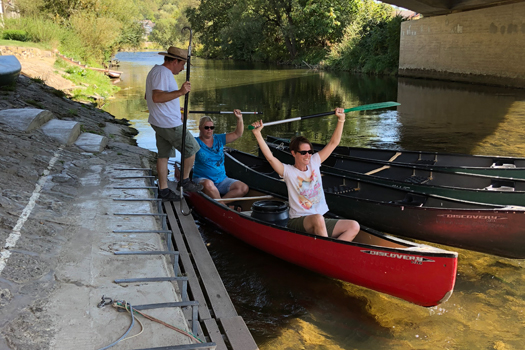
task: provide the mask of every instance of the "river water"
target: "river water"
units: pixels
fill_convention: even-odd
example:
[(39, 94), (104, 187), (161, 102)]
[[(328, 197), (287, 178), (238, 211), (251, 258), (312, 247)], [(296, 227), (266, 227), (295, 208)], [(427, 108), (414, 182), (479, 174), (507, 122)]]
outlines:
[[(436, 307), (425, 308), (373, 291), (319, 275), (282, 261), (255, 249), (204, 222), (197, 222), (220, 274), (239, 314), (244, 318), (260, 349), (321, 349), (325, 350), (356, 349), (486, 349), (506, 350), (524, 349), (523, 338), (525, 331), (525, 261), (507, 259), (443, 246), (439, 247), (459, 252), (458, 274), (454, 293), (448, 301)], [(245, 115), (245, 125), (259, 118), (270, 121), (327, 112), (338, 106), (345, 108), (388, 101), (396, 101), (402, 104), (395, 109), (348, 113), (341, 145), (413, 150), (423, 150), (525, 157), (525, 142), (522, 134), (525, 123), (525, 90), (520, 90), (456, 83), (400, 78), (382, 78), (299, 69), (272, 65), (192, 59), (191, 76), (190, 110), (232, 111), (235, 107), (245, 111), (262, 111), (263, 116)], [(148, 114), (144, 94), (145, 77), (153, 65), (162, 63), (162, 57), (155, 53), (118, 53), (117, 58), (121, 61), (122, 80), (117, 84), (123, 89), (103, 108), (118, 118), (127, 118), (138, 131), (137, 140), (139, 146), (156, 151), (154, 135), (147, 121)], [(287, 137), (300, 133), (317, 142), (323, 142), (330, 137), (334, 127), (335, 115), (266, 127), (262, 133)], [(214, 116), (217, 134), (235, 130), (235, 117), (231, 115)], [(256, 153), (256, 142), (251, 132), (246, 132), (232, 147), (248, 152)], [(197, 122), (201, 115), (189, 114), (188, 130), (198, 136)], [(186, 78), (185, 71), (176, 76), (179, 86)]]

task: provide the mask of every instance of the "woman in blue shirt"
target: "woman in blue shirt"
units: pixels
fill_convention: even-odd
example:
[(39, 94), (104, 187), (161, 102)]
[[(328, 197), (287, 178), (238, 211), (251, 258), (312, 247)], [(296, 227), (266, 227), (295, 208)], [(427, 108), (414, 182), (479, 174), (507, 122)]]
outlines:
[(197, 152), (193, 172), (193, 181), (202, 184), (204, 193), (210, 197), (215, 199), (224, 198), (234, 198), (244, 196), (249, 190), (248, 186), (243, 182), (227, 177), (224, 165), (224, 156), (223, 149), (225, 145), (234, 141), (242, 136), (244, 127), (241, 111), (235, 108), (234, 114), (237, 118), (237, 123), (235, 131), (227, 134), (214, 134), (214, 122), (210, 117), (205, 116), (200, 119), (199, 126), (199, 135), (196, 139), (200, 146), (200, 150)]

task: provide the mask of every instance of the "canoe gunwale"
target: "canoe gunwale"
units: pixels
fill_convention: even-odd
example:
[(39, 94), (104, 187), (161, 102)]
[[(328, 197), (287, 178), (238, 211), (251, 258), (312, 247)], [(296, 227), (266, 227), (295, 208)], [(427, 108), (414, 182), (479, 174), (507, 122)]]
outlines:
[[(383, 159), (375, 159), (338, 153), (338, 148), (346, 146), (340, 146), (333, 152), (333, 156), (349, 159), (373, 161), (385, 165), (403, 165), (421, 169), (456, 173), (460, 172), (471, 175), (476, 175), (497, 176), (502, 178), (511, 179), (516, 178), (525, 179), (525, 166), (517, 167), (494, 167), (495, 162), (508, 160), (521, 162), (525, 164), (525, 157), (512, 157), (502, 156), (480, 155), (472, 155), (456, 153), (400, 150), (386, 149), (368, 148), (346, 147), (350, 149), (391, 152), (391, 153), (402, 152), (403, 154), (435, 156), (450, 157), (459, 157), (486, 160), (491, 160), (492, 165), (483, 167), (477, 166), (455, 165), (442, 165), (418, 163), (409, 163), (396, 160), (391, 162)], [(288, 139), (276, 137), (268, 135), (266, 138), (267, 142), (280, 143), (283, 145), (290, 143)], [(313, 143), (314, 149), (322, 148), (323, 144)]]

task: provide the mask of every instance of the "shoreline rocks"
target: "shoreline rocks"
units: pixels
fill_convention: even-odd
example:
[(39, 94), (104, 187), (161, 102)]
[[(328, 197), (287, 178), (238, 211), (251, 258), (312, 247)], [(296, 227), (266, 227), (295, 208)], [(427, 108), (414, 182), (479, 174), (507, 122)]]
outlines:
[[(118, 120), (108, 113), (92, 106), (67, 99), (56, 89), (22, 75), (14, 88), (0, 88), (0, 110), (38, 107), (54, 114), (57, 120), (79, 122), (83, 131), (107, 137), (108, 143), (104, 150), (98, 153), (87, 152), (73, 144), (62, 149), (58, 160), (51, 166), (50, 160), (56, 155), (61, 145), (56, 139), (47, 135), (39, 128), (29, 131), (21, 131), (7, 124), (0, 124), (0, 226), (1, 253), (10, 255), (0, 275), (0, 332), (3, 336), (0, 340), (0, 349), (50, 349), (57, 330), (53, 328), (56, 320), (46, 312), (48, 298), (63, 284), (77, 283), (73, 280), (63, 280), (57, 277), (56, 269), (64, 253), (63, 246), (75, 239), (74, 233), (78, 231), (80, 216), (90, 214), (73, 211), (80, 195), (95, 191), (107, 181), (103, 169), (107, 166), (118, 163), (133, 167), (147, 167), (155, 162), (155, 154), (137, 146), (132, 136), (137, 134), (136, 130), (130, 127), (127, 120)], [(47, 169), (49, 174), (31, 213), (20, 230), (20, 237), (14, 249), (5, 249), (6, 240), (12, 235), (39, 181)], [(90, 176), (96, 176), (98, 186), (89, 183)], [(66, 319), (70, 315), (60, 315)]]

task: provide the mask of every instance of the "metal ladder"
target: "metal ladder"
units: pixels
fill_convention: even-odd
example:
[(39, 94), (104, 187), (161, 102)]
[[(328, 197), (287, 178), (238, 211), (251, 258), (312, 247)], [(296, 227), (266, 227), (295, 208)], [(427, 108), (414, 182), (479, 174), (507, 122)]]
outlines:
[[(153, 216), (161, 218), (162, 230), (113, 230), (114, 233), (154, 233), (165, 234), (168, 250), (146, 251), (115, 251), (114, 255), (169, 255), (172, 259), (172, 265), (175, 276), (179, 274), (179, 252), (174, 250), (172, 236), (172, 231), (167, 229), (166, 215), (162, 210), (162, 201), (158, 198), (158, 188), (154, 183), (155, 176), (153, 176), (151, 168), (120, 168), (114, 170), (125, 171), (146, 171), (148, 175), (140, 176), (126, 176), (114, 177), (114, 179), (135, 179), (142, 178), (151, 183), (147, 186), (115, 186), (114, 189), (146, 189), (153, 190), (155, 198), (112, 199), (115, 201), (145, 201), (157, 203), (157, 213), (113, 213), (117, 216)], [(134, 305), (132, 309), (139, 310), (143, 310), (174, 307), (181, 307), (179, 308), (192, 307), (192, 312), (191, 323), (192, 333), (198, 336), (199, 329), (198, 324), (198, 301), (190, 301), (188, 295), (188, 277), (148, 277), (150, 278), (137, 278), (117, 279), (113, 281), (117, 283), (151, 282), (172, 281), (182, 282), (181, 294), (183, 301), (140, 305)], [(149, 348), (140, 350), (160, 350), (205, 349), (214, 350), (217, 344), (211, 341), (206, 343), (202, 343), (178, 345), (163, 347)]]

